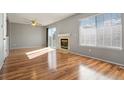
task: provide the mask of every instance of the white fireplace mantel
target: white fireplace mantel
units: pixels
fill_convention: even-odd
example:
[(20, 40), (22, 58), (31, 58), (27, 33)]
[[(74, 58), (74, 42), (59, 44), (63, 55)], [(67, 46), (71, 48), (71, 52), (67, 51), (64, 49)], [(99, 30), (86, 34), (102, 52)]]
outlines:
[(58, 37), (66, 37), (64, 36), (68, 37), (71, 35), (68, 33), (64, 33), (66, 34), (58, 34)]

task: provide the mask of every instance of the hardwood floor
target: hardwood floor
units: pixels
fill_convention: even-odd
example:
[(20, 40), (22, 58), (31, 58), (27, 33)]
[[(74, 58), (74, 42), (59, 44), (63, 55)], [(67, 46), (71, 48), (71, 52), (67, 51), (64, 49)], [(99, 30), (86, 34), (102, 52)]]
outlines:
[(94, 59), (86, 57), (73, 54), (69, 53), (61, 53), (54, 49), (45, 48), (43, 49), (18, 49), (12, 50), (11, 49), (10, 54), (6, 60), (5, 65), (4, 63), (3, 67), (0, 72), (0, 79), (11, 80), (81, 80), (86, 79), (97, 80), (102, 79), (102, 80), (120, 79), (124, 79), (124, 68), (117, 65), (109, 63)]

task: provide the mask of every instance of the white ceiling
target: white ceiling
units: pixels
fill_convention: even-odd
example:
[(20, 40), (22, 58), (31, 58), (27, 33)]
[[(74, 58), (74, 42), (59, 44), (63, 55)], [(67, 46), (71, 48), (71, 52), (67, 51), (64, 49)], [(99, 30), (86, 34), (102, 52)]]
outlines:
[(74, 15), (74, 13), (8, 13), (8, 20), (12, 23), (17, 23), (26, 24), (30, 24), (30, 20), (36, 20), (36, 21), (44, 26), (48, 25), (63, 19), (68, 17)]

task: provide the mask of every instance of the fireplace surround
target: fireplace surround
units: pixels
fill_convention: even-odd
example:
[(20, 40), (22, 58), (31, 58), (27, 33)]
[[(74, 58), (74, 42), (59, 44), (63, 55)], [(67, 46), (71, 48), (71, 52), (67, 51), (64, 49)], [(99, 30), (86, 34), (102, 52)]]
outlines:
[(59, 41), (59, 50), (63, 52), (69, 52), (70, 48), (70, 34), (60, 34), (58, 35)]

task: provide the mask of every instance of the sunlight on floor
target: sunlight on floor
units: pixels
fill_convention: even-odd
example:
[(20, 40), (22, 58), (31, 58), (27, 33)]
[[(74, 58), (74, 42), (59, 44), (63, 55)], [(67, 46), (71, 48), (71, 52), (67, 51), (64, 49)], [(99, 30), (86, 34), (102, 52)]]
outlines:
[(47, 53), (55, 50), (55, 49), (48, 47), (45, 48), (36, 50), (28, 52), (26, 54), (29, 59), (32, 59)]
[(110, 78), (99, 73), (94, 70), (87, 67), (82, 64), (79, 66), (79, 79), (82, 80), (111, 80), (113, 78)]

